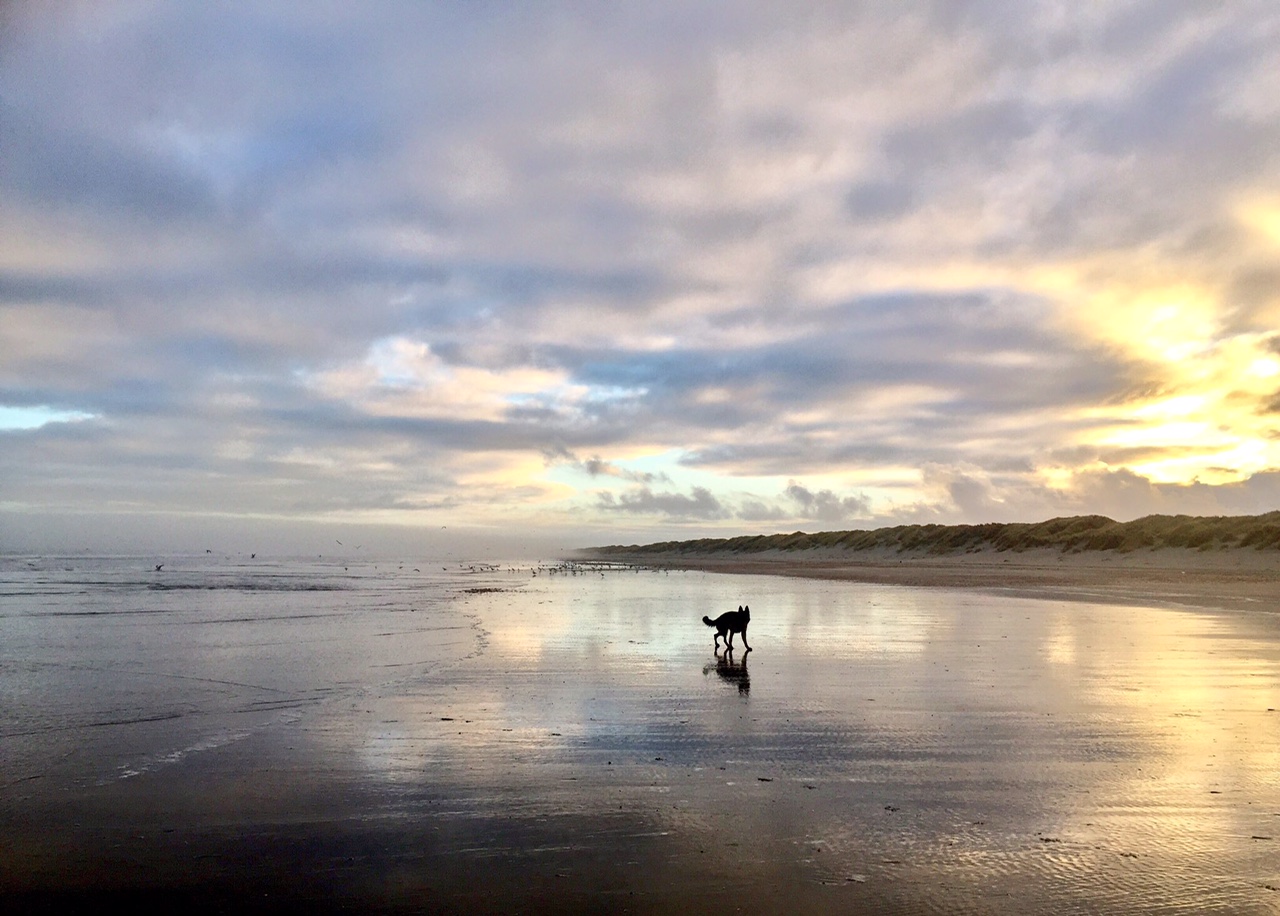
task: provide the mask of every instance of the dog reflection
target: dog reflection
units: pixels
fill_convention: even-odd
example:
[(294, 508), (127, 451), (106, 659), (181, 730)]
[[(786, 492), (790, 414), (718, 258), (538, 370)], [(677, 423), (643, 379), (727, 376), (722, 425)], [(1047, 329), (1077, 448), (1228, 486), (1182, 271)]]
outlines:
[(704, 676), (713, 671), (722, 679), (736, 685), (740, 694), (748, 695), (750, 691), (750, 680), (747, 665), (747, 656), (750, 652), (744, 653), (740, 662), (734, 661), (734, 653), (732, 649), (726, 649), (722, 655), (717, 652), (715, 664), (706, 664), (703, 670)]

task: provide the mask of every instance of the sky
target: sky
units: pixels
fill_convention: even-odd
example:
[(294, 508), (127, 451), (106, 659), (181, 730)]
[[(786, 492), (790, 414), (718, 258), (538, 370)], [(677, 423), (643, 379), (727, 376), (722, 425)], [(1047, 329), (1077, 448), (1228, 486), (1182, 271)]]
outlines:
[(17, 3), (0, 6), (0, 549), (224, 542), (270, 532), (272, 546), (310, 546), (346, 531), (388, 532), (423, 548), (455, 538), (541, 538), (557, 547), (932, 522), (1035, 521), (1062, 515), (1251, 514), (1280, 508), (1280, 11), (1271, 0), (1228, 2), (643, 3)]

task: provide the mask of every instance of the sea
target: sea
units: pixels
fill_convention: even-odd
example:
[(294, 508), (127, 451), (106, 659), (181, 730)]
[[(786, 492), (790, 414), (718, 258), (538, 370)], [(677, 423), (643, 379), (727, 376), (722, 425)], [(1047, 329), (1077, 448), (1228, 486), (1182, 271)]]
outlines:
[[(206, 554), (175, 557), (8, 557), (0, 559), (0, 734), (5, 782), (45, 776), (60, 760), (74, 758), (76, 769), (88, 763), (96, 780), (126, 779), (299, 718), (306, 712), (376, 691), (394, 691), (397, 685), (453, 664), (481, 650), (485, 640), (477, 617), (463, 611), (461, 598), (488, 589), (510, 587), (516, 566), (480, 561), (341, 558), (263, 558)], [(124, 730), (135, 734), (126, 754), (94, 753), (98, 737), (114, 748)], [(537, 573), (537, 564), (520, 563), (520, 578)]]

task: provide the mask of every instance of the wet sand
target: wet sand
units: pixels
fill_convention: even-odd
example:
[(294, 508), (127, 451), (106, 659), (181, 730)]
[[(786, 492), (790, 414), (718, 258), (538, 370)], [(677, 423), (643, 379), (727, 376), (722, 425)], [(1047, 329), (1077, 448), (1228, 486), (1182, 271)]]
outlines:
[[(210, 709), (204, 726), (231, 736), (121, 778), (120, 762), (139, 760), (139, 749), (175, 746), (167, 720), (102, 725), (74, 732), (89, 744), (55, 743), (7, 766), (0, 797), (0, 900), (7, 912), (101, 908), (103, 903), (174, 904), (198, 911), (508, 912), (1275, 913), (1280, 907), (1280, 718), (1280, 649), (1253, 570), (1224, 613), (1169, 609), (1199, 594), (1161, 570), (1146, 602), (1132, 600), (1133, 579), (1098, 601), (1105, 580), (1034, 571), (1014, 580), (980, 570), (959, 590), (952, 571), (933, 569), (934, 589), (806, 577), (685, 571), (493, 579), (495, 591), (465, 595), (451, 609), (474, 624), (474, 650), (407, 676), (379, 676), (334, 698), (300, 706), (263, 727), (242, 727), (245, 710)], [(711, 633), (698, 619), (745, 602), (752, 606), (751, 653), (712, 654)]]
[(1034, 550), (1014, 553), (989, 550), (938, 556), (881, 551), (816, 550), (789, 552), (769, 551), (741, 554), (705, 553), (611, 555), (614, 562), (739, 574), (777, 575), (916, 587), (982, 589), (996, 593), (1117, 604), (1142, 603), (1280, 614), (1280, 552), (1245, 549), (1213, 551), (1166, 549), (1130, 552)]

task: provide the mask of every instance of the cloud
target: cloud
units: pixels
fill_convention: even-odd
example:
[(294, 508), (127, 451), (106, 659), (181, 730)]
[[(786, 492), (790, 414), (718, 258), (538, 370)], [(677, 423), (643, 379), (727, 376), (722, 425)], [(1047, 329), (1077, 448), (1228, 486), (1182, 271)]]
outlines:
[(793, 481), (788, 484), (785, 492), (800, 508), (802, 517), (811, 518), (824, 523), (840, 523), (852, 518), (865, 518), (870, 515), (870, 500), (863, 496), (838, 497), (833, 491), (826, 489), (814, 492)]
[(779, 522), (787, 520), (791, 517), (790, 513), (781, 507), (753, 498), (746, 498), (741, 501), (736, 516), (743, 521), (752, 523), (767, 522)]
[(637, 471), (616, 465), (597, 456), (595, 456), (576, 463), (580, 470), (591, 477), (608, 476), (634, 482), (648, 484), (657, 482), (670, 483), (670, 477), (665, 474)]
[[(36, 511), (46, 499), (191, 511), (388, 512), (399, 506), (537, 524), (564, 517), (720, 526), (791, 521), (841, 525), (904, 517), (963, 519), (1161, 505), (1280, 506), (1266, 476), (1280, 464), (1275, 346), (1280, 122), (1273, 102), (1280, 14), (1266, 5), (1219, 6), (1159, 0), (1060, 11), (980, 1), (876, 8), (813, 2), (800, 17), (767, 4), (658, 4), (585, 17), (577, 7), (519, 9), (401, 4), (316, 10), (269, 2), (245, 9), (129, 4), (7, 8), (0, 43), (0, 195), (0, 408), (37, 408), (96, 419), (7, 437), (6, 495)], [(619, 455), (659, 455), (637, 470)], [(635, 484), (606, 499), (593, 489)]]
[(599, 493), (597, 507), (604, 511), (663, 516), (678, 519), (716, 520), (728, 518), (730, 514), (707, 488), (694, 486), (689, 495), (671, 492), (656, 493), (646, 486), (616, 496), (608, 491)]

